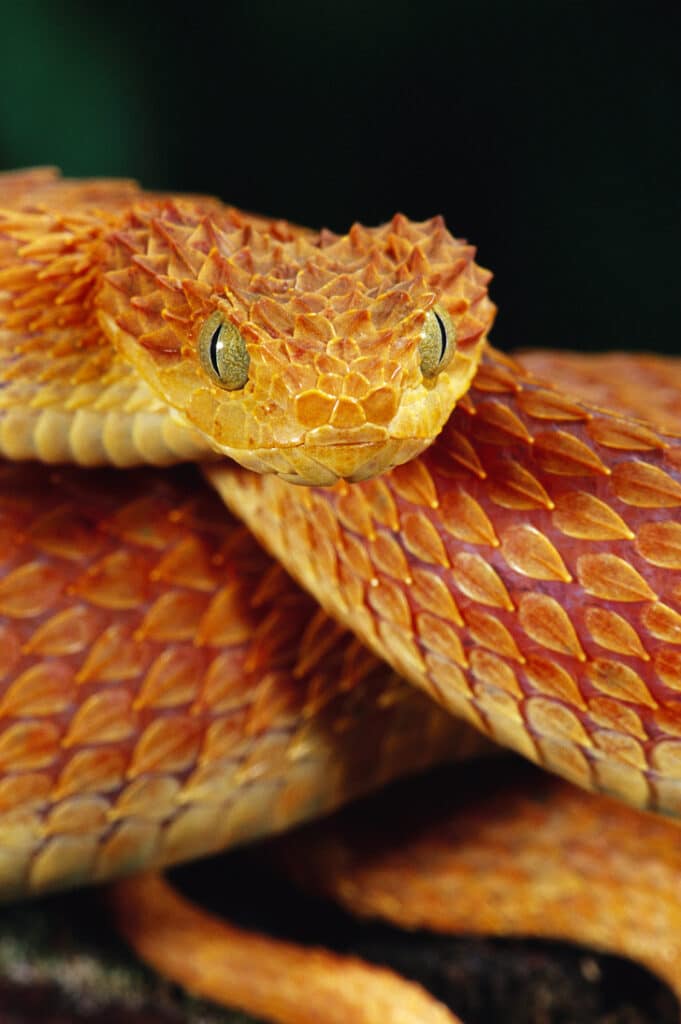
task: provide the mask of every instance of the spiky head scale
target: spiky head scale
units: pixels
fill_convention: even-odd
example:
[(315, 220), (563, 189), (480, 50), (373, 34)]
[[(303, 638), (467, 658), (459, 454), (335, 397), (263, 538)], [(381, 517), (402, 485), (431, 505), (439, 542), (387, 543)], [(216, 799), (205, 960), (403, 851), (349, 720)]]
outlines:
[[(300, 482), (323, 483), (367, 477), (415, 456), (437, 435), (454, 405), (470, 384), (494, 309), (485, 292), (489, 274), (473, 264), (474, 249), (451, 237), (440, 217), (417, 224), (400, 215), (376, 229), (355, 224), (346, 235), (313, 231), (237, 211), (207, 197), (168, 197), (146, 193), (126, 181), (64, 181), (48, 170), (1, 176), (0, 189), (1, 327), (8, 329), (15, 392), (30, 388), (43, 402), (45, 374), (64, 409), (72, 387), (101, 378), (114, 397), (143, 381), (151, 402), (209, 449), (231, 455), (249, 468), (275, 472)], [(227, 352), (226, 365), (237, 368), (237, 380), (221, 380), (212, 350), (204, 351), (216, 323), (238, 350)], [(441, 363), (438, 327), (443, 334)]]
[[(356, 480), (414, 456), (436, 435), (473, 375), (480, 342), (495, 311), (486, 294), (487, 273), (473, 263), (473, 249), (451, 237), (440, 217), (417, 224), (400, 215), (378, 229), (354, 225), (346, 235), (309, 231), (247, 215), (228, 208), (207, 210), (196, 202), (175, 200), (137, 204), (109, 240), (111, 255), (98, 300), (104, 330), (151, 381), (154, 389), (216, 447), (249, 466), (320, 482), (331, 482), (340, 476)], [(249, 362), (248, 381), (240, 390), (227, 391), (207, 374), (198, 351), (201, 329), (216, 311), (237, 328), (246, 346)], [(447, 309), (456, 327), (456, 351), (447, 369), (430, 381), (422, 374), (420, 349), (426, 317), (437, 302)]]

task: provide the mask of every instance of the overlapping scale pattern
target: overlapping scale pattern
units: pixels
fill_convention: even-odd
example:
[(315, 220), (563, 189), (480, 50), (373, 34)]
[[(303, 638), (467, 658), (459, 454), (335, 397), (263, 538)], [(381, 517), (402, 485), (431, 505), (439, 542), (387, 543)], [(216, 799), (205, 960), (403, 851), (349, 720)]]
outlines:
[(329, 620), (260, 549), (192, 472), (165, 478), (151, 470), (127, 475), (61, 470), (50, 474), (29, 465), (0, 464), (0, 897), (111, 877), (146, 865), (170, 863), (285, 828), (403, 772), (467, 747), (466, 733)]
[[(253, 468), (319, 483), (366, 477), (415, 456), (435, 436), (473, 376), (495, 310), (486, 293), (490, 274), (475, 265), (473, 248), (452, 237), (439, 217), (418, 224), (399, 214), (378, 229), (355, 224), (346, 235), (306, 229), (240, 212), (207, 197), (168, 197), (144, 192), (129, 182), (68, 182), (40, 170), (0, 176), (0, 452), (10, 457), (98, 464), (168, 463), (220, 451)], [(247, 352), (248, 378), (245, 385), (226, 391), (208, 370), (198, 351), (202, 326), (217, 314), (236, 328)], [(440, 372), (425, 378), (421, 368), (421, 344), (428, 315), (437, 302), (447, 309), (453, 323), (452, 358)]]
[[(159, 207), (133, 206), (125, 224), (111, 237), (113, 269), (104, 274), (100, 300), (106, 331), (167, 401), (225, 452), (249, 467), (329, 483), (339, 476), (367, 475), (413, 456), (438, 432), (456, 399), (467, 387), (479, 358), (480, 342), (495, 312), (485, 293), (489, 275), (473, 264), (473, 249), (452, 238), (440, 217), (417, 224), (400, 215), (379, 229), (354, 225), (346, 236), (300, 229), (283, 222), (269, 222), (227, 208), (208, 217), (200, 205), (168, 201)], [(197, 355), (195, 341), (205, 320), (215, 308), (240, 329), (250, 356), (249, 381), (243, 394), (225, 392), (206, 376)], [(419, 345), (427, 311), (437, 300), (448, 308), (456, 324), (456, 351), (450, 367), (424, 389), (420, 367)]]
[(102, 332), (98, 319), (97, 296), (109, 255), (106, 239), (127, 209), (145, 195), (130, 181), (64, 181), (47, 168), (0, 175), (0, 454), (13, 459), (37, 458), (49, 463), (74, 461), (82, 465), (158, 463), (163, 465), (207, 453), (208, 447), (195, 431), (170, 421), (167, 406), (149, 387), (130, 363), (122, 359)]
[[(591, 406), (524, 373), (520, 366), (490, 351), (466, 399), (461, 402), (438, 441), (419, 459), (369, 483), (301, 493), (274, 480), (257, 480), (221, 469), (213, 472), (214, 481), (232, 506), (318, 598), (398, 670), (487, 735), (585, 787), (611, 793), (634, 804), (678, 815), (681, 805), (681, 441), (630, 415), (613, 357), (609, 357), (610, 402), (620, 401), (621, 415)], [(620, 380), (629, 380), (630, 368), (624, 360)]]
[(504, 772), (466, 773), (461, 787), (452, 787), (450, 774), (429, 775), (426, 785), (415, 779), (315, 826), (281, 838), (276, 845), (277, 858), (300, 885), (329, 896), (360, 917), (385, 919), (395, 927), (444, 933), (540, 937), (585, 945), (637, 960), (666, 981), (678, 998), (681, 994), (678, 965), (681, 954), (681, 914), (677, 897), (681, 859), (676, 822), (641, 814), (615, 801), (597, 797), (517, 762), (504, 765)]

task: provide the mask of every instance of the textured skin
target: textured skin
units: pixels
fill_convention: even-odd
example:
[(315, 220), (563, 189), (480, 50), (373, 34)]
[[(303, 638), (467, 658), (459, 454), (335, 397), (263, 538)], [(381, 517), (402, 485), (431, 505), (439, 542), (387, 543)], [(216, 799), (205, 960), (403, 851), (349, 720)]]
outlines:
[[(361, 479), (412, 458), (432, 440), (471, 381), (494, 309), (485, 292), (489, 274), (473, 264), (473, 249), (451, 237), (440, 217), (418, 225), (399, 215), (379, 229), (355, 225), (346, 236), (311, 231), (245, 214), (206, 198), (154, 196), (126, 182), (67, 182), (42, 171), (0, 176), (0, 304), (0, 453), (15, 459), (35, 457), (48, 462), (75, 461), (85, 465), (167, 463), (217, 452), (230, 455), (249, 468), (281, 474), (299, 482), (327, 484), (340, 478)], [(240, 390), (226, 391), (211, 380), (198, 355), (200, 327), (217, 311), (238, 328), (251, 358), (248, 381)], [(437, 300), (450, 314), (456, 330), (456, 351), (449, 365), (432, 380), (421, 375), (419, 347), (428, 311)]]
[(579, 943), (635, 959), (663, 978), (681, 1000), (681, 907), (677, 898), (681, 868), (681, 836), (674, 822), (635, 812), (618, 802), (584, 793), (561, 781), (523, 766), (504, 763), (477, 786), (468, 771), (465, 785), (453, 788), (449, 775), (417, 781), (335, 817), (330, 821), (277, 841), (276, 860), (297, 882), (333, 898), (355, 915), (382, 918), (401, 928), (501, 936), (531, 936)]
[(577, 396), (585, 402), (607, 409), (616, 409), (639, 420), (654, 424), (657, 430), (681, 435), (681, 406), (678, 399), (681, 388), (681, 359), (647, 353), (617, 353), (586, 355), (545, 350), (526, 352), (518, 356), (523, 366), (545, 380), (554, 382), (563, 392)]
[[(411, 681), (483, 733), (582, 785), (673, 815), (681, 810), (681, 524), (681, 453), (675, 404), (681, 373), (675, 363), (614, 357), (600, 363), (538, 353), (525, 361), (560, 388), (529, 378), (520, 366), (483, 346), (493, 309), (484, 292), (487, 276), (437, 219), (416, 226), (399, 217), (382, 229), (355, 228), (341, 239), (237, 213), (212, 200), (147, 196), (130, 183), (66, 183), (46, 171), (4, 177), (0, 218), (0, 448), (7, 457), (97, 463), (165, 462), (243, 447), (240, 460), (298, 479), (359, 478), (420, 452), (482, 365), (436, 444), (422, 456), (369, 483), (308, 490), (221, 467), (208, 472), (227, 500), (326, 607)], [(414, 693), (315, 610), (189, 477), (116, 477), (3, 465), (0, 482), (0, 896), (101, 879), (148, 864), (164, 864), (284, 828), (401, 773), (474, 746), (469, 733)], [(196, 334), (217, 305), (249, 341), (254, 384), (246, 402), (207, 384), (196, 354)], [(427, 390), (418, 379), (418, 341), (427, 311), (438, 299), (458, 321), (458, 356)], [(434, 414), (418, 427), (418, 389), (426, 390)], [(282, 1019), (297, 1019), (301, 980)], [(323, 987), (339, 965), (321, 969)]]
[(52, 471), (36, 473), (35, 466), (0, 463), (0, 898), (103, 879), (146, 866), (167, 864), (258, 837), (320, 813), (399, 774), (476, 747), (476, 738), (405, 684), (323, 614), (264, 553), (194, 473)]
[(219, 1001), (228, 990), (230, 1004), (247, 1010), (259, 1018), (295, 1024), (434, 1024), (461, 1024), (460, 1020), (418, 984), (399, 977), (390, 970), (321, 949), (309, 949), (233, 927), (189, 903), (157, 876), (143, 877), (123, 882), (113, 906), (117, 924), (145, 961), (154, 965), (161, 973), (178, 980), (190, 991)]
[[(473, 385), (434, 445), (422, 457), (373, 481), (300, 492), (277, 481), (220, 468), (209, 472), (224, 498), (281, 561), (323, 604), (402, 674), (488, 736), (586, 788), (611, 793), (632, 804), (676, 815), (681, 811), (681, 563), (681, 440), (631, 418), (591, 407), (524, 374), (521, 366), (489, 350)], [(580, 363), (554, 357), (552, 366), (567, 365), (577, 377)], [(610, 392), (617, 390), (616, 361), (609, 362)], [(627, 380), (632, 361), (624, 360), (622, 382)]]

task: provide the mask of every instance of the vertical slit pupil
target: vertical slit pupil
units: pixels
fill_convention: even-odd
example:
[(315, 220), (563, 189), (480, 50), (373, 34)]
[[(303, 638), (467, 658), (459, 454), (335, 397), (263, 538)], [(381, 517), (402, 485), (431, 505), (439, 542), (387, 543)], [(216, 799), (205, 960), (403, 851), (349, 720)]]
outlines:
[(213, 333), (210, 343), (209, 355), (211, 364), (217, 376), (220, 378), (221, 376), (217, 361), (217, 346), (222, 328), (222, 324), (219, 324)]
[(434, 313), (439, 326), (441, 339), (441, 349), (439, 359), (440, 363), (445, 355), (447, 344), (447, 335), (446, 328), (441, 318), (437, 312)]

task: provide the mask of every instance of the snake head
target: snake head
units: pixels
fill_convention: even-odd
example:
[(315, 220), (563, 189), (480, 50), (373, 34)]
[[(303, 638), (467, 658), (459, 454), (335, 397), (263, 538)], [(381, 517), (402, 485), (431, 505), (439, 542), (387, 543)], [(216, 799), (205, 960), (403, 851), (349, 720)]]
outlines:
[(474, 264), (474, 249), (452, 237), (439, 217), (417, 224), (400, 215), (377, 229), (354, 225), (346, 235), (311, 231), (187, 199), (138, 205), (129, 216), (127, 224), (110, 238), (111, 262), (98, 296), (101, 325), (175, 416), (202, 434), (209, 448), (259, 472), (273, 472), (293, 482), (326, 485), (341, 479), (362, 480), (413, 458), (434, 439), (472, 379), (494, 308), (486, 293), (489, 274)]

